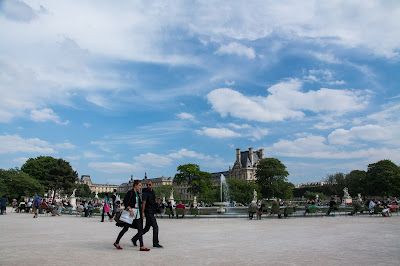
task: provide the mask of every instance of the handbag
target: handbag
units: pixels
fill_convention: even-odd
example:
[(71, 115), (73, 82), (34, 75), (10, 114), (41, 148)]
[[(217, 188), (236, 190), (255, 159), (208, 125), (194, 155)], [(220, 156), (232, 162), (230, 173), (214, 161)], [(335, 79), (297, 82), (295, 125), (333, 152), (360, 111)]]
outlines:
[(110, 207), (106, 202), (104, 205), (104, 212), (110, 212)]
[(133, 223), (133, 220), (138, 219), (140, 215), (139, 214), (139, 210), (136, 208), (132, 208), (134, 214), (132, 217), (130, 211), (124, 210), (122, 212), (120, 218), (119, 216), (119, 220), (126, 223), (131, 224)]

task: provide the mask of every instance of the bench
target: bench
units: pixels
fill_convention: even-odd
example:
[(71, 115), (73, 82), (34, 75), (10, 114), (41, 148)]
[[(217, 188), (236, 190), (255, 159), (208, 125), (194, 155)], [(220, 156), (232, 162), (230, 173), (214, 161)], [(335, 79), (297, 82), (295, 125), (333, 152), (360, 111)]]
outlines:
[(184, 218), (185, 212), (185, 210), (180, 208), (177, 208), (176, 207), (175, 212), (177, 219), (179, 215), (183, 216), (181, 217)]

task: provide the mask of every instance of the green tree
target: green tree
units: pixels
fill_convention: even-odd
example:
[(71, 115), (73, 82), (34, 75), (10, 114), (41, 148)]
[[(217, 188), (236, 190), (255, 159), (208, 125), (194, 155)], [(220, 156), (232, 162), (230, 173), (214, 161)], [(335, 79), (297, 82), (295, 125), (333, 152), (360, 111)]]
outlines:
[(376, 163), (369, 164), (366, 176), (366, 185), (368, 192), (369, 196), (381, 196), (400, 195), (400, 168), (390, 160), (382, 160)]
[(331, 195), (338, 195), (339, 197), (343, 197), (344, 193), (343, 190), (346, 185), (345, 184), (345, 177), (344, 173), (338, 172), (339, 173), (332, 174), (327, 176), (326, 182), (328, 183), (326, 185), (329, 189), (329, 191)]
[(76, 171), (73, 170), (69, 163), (61, 159), (56, 159), (52, 157), (48, 156), (40, 156), (40, 157), (28, 159), (25, 164), (20, 169), (32, 177), (36, 179), (44, 186), (46, 190), (52, 190), (57, 191), (58, 189), (62, 189), (66, 192), (70, 192), (74, 187), (75, 183), (78, 179), (78, 175)]
[(293, 191), (295, 187), (296, 186), (292, 183), (281, 180), (279, 180), (277, 185), (278, 187), (277, 192), (276, 190), (275, 196), (278, 198), (285, 199), (289, 199), (293, 198)]
[(260, 160), (257, 166), (256, 173), (256, 178), (257, 178), (256, 182), (259, 186), (261, 192), (263, 196), (269, 199), (274, 196), (280, 193), (282, 188), (279, 186), (281, 185), (280, 181), (286, 181), (286, 177), (290, 174), (286, 170), (286, 166), (277, 159), (275, 158), (265, 158)]
[(345, 176), (345, 184), (349, 191), (349, 194), (355, 196), (359, 193), (363, 194), (361, 195), (366, 195), (365, 182), (366, 184), (366, 171), (358, 170), (353, 170)]
[(212, 175), (207, 172), (201, 171), (199, 166), (196, 164), (184, 164), (186, 165), (181, 165), (177, 167), (177, 171), (180, 171), (175, 175), (175, 179), (177, 184), (181, 184), (187, 182), (189, 187), (187, 191), (194, 195), (207, 195), (212, 187)]
[(304, 193), (304, 197), (311, 200), (315, 200), (316, 199), (316, 195), (320, 196), (319, 197), (319, 199), (323, 200), (327, 198), (326, 197), (322, 192), (313, 192), (307, 191)]
[(86, 197), (90, 198), (92, 195), (92, 193), (88, 185), (86, 184), (76, 184), (75, 187), (77, 189), (76, 194), (77, 197), (81, 197), (82, 198)]
[(233, 178), (228, 178), (227, 181), (229, 188), (229, 193), (231, 200), (233, 200), (238, 203), (246, 204), (252, 201), (253, 197), (253, 193), (255, 189), (259, 193), (259, 189), (258, 185), (251, 181)]
[(42, 195), (44, 191), (44, 187), (40, 183), (39, 181), (31, 177), (26, 173), (17, 168), (13, 168), (6, 170), (0, 169), (0, 189), (1, 187), (0, 195), (6, 195), (9, 200), (14, 198), (18, 200), (23, 196), (32, 196), (36, 193)]
[[(162, 185), (160, 186), (154, 187), (154, 191), (157, 199), (160, 198), (162, 198), (161, 199), (165, 197), (165, 200), (168, 201), (170, 196), (171, 189), (173, 189), (173, 186), (171, 185)], [(179, 195), (179, 194), (175, 189), (173, 193), (174, 199), (177, 199)]]

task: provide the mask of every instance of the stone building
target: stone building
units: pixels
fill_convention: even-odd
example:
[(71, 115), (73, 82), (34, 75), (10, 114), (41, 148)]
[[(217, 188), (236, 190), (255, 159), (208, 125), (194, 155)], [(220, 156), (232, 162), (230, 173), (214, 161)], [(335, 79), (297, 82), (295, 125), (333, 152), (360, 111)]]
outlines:
[[(222, 173), (227, 178), (237, 178), (251, 181), (255, 181), (256, 168), (259, 161), (264, 158), (264, 150), (260, 149), (255, 151), (251, 148), (247, 151), (242, 151), (238, 148), (236, 151), (236, 160), (232, 168), (230, 166), (228, 171), (226, 171), (211, 173), (213, 176), (212, 182), (214, 186), (220, 186), (220, 177)], [(173, 185), (175, 192), (179, 194), (179, 198), (183, 200), (193, 200), (194, 196), (188, 192), (188, 186), (187, 182), (178, 185), (174, 180), (173, 177), (161, 177), (149, 179), (147, 177), (147, 172), (142, 180), (143, 185), (150, 179), (153, 183), (153, 187), (156, 187), (166, 185)], [(86, 175), (83, 175), (80, 182), (84, 184), (88, 184), (92, 192), (113, 192), (114, 188), (116, 188), (118, 193), (125, 193), (130, 190), (133, 186), (134, 179), (132, 174), (129, 181), (120, 185), (98, 184), (92, 184), (90, 176)]]
[(236, 160), (232, 168), (229, 169), (229, 178), (233, 178), (247, 180), (256, 181), (256, 175), (255, 177), (257, 165), (260, 160), (264, 158), (264, 149), (260, 149), (254, 152), (251, 146), (248, 151), (241, 152), (239, 148), (236, 149)]
[(80, 180), (79, 183), (82, 184), (87, 184), (92, 192), (102, 193), (103, 192), (113, 193), (114, 189), (117, 189), (118, 191), (119, 185), (111, 185), (107, 183), (108, 184), (96, 184), (92, 183), (90, 176), (91, 175), (82, 175)]
[[(141, 180), (144, 188), (147, 181), (152, 181), (153, 184), (153, 188), (155, 188), (159, 186), (168, 185), (173, 185), (173, 178), (171, 177), (164, 177), (164, 176), (157, 178), (148, 179), (147, 177), (147, 173), (145, 173), (145, 177)], [(117, 192), (122, 193), (120, 192), (125, 193), (131, 189), (133, 188), (133, 183), (135, 179), (134, 180), (133, 176), (132, 174), (130, 179), (127, 183), (123, 183), (118, 187)]]

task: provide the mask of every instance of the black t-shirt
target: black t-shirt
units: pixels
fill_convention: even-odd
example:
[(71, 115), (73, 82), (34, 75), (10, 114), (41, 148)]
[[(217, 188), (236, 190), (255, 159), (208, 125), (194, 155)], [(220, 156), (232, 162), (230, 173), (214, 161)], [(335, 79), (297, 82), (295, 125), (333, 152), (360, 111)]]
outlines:
[(114, 205), (118, 204), (116, 202), (116, 196), (114, 193), (111, 197), (113, 205)]

